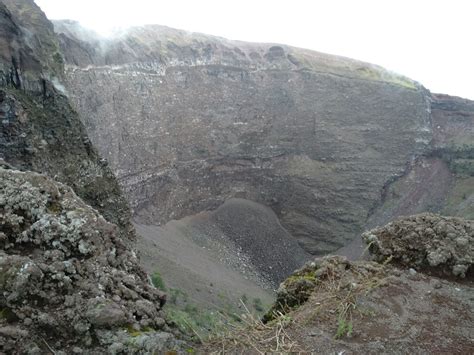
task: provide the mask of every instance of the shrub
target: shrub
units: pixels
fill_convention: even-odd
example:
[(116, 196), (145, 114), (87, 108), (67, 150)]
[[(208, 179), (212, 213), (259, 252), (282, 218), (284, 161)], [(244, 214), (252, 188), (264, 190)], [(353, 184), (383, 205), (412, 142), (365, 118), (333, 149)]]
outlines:
[(167, 291), (166, 290), (165, 284), (161, 275), (157, 270), (156, 272), (151, 275), (152, 284), (157, 288), (163, 291)]

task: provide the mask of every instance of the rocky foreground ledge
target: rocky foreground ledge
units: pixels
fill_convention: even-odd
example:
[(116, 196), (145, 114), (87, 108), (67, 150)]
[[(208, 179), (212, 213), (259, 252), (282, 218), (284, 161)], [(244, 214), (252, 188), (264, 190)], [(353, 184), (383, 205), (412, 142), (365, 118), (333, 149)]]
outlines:
[[(243, 316), (245, 325), (204, 342), (192, 350), (199, 352), (284, 352), (299, 351), (305, 353), (435, 353), (466, 354), (474, 351), (472, 332), (474, 325), (474, 283), (471, 277), (473, 221), (424, 214), (399, 220), (364, 234), (371, 250), (379, 262), (363, 261), (351, 262), (339, 256), (317, 259), (305, 265), (281, 284), (276, 302), (263, 321)], [(37, 173), (0, 168), (0, 351), (6, 353), (53, 354), (142, 354), (184, 351), (186, 345), (177, 338), (165, 319), (162, 308), (166, 296), (150, 285), (133, 252), (118, 236), (116, 226), (108, 222), (95, 210), (86, 204), (68, 187)]]
[(474, 296), (474, 284), (471, 270), (473, 259), (472, 241), (474, 230), (472, 221), (455, 218), (447, 218), (431, 214), (424, 214), (404, 218), (366, 233), (364, 237), (377, 261), (350, 261), (340, 256), (320, 258), (308, 263), (283, 282), (278, 290), (277, 301), (262, 321), (250, 319), (246, 327), (224, 335), (204, 345), (201, 351), (235, 353), (292, 352), (326, 354), (468, 354), (474, 353)]
[(138, 263), (137, 257), (118, 237), (117, 226), (108, 222), (95, 210), (86, 204), (68, 187), (39, 174), (31, 172), (22, 172), (0, 168), (0, 353), (39, 354), (94, 354), (103, 353), (120, 354), (151, 353), (179, 348), (180, 344), (175, 338), (165, 321), (162, 307), (165, 301), (165, 294), (151, 286)]

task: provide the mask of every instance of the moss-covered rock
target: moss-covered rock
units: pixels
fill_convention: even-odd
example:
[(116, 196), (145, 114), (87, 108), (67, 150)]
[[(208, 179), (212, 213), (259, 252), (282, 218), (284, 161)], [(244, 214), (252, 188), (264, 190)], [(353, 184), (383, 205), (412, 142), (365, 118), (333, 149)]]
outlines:
[(334, 257), (320, 258), (308, 263), (300, 269), (296, 271), (284, 281), (281, 284), (277, 292), (277, 298), (275, 303), (264, 317), (264, 321), (269, 321), (305, 303), (318, 287), (329, 282), (334, 279), (340, 278), (351, 265), (345, 257), (335, 256)]

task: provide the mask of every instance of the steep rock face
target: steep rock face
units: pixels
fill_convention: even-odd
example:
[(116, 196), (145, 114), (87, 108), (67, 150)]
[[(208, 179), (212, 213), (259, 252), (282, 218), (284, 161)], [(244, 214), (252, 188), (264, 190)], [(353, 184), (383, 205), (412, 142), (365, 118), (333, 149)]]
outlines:
[[(112, 172), (93, 147), (81, 122), (63, 92), (64, 88), (59, 84), (64, 68), (53, 26), (32, 0), (17, 1), (1, 0), (0, 5), (0, 282), (0, 353), (82, 353), (86, 354), (109, 353), (149, 353), (166, 351), (180, 346), (165, 323), (162, 309), (166, 296), (151, 285), (131, 246), (135, 233), (130, 223), (130, 211)], [(56, 182), (45, 175), (62, 182)]]
[(433, 124), (436, 129), (434, 137), (438, 148), (440, 149), (434, 152), (444, 160), (455, 177), (449, 193), (446, 198), (446, 203), (441, 212), (451, 215), (460, 216), (465, 218), (474, 219), (474, 105), (473, 101), (452, 97), (445, 95), (435, 95), (435, 102), (433, 105)]
[(1, 85), (10, 84), (18, 88), (23, 88), (31, 90), (41, 90), (43, 83), (39, 80), (39, 76), (50, 79), (61, 77), (63, 73), (63, 62), (52, 24), (32, 0), (1, 0), (0, 5), (0, 47), (0, 81)]
[(382, 197), (380, 205), (375, 208), (368, 221), (368, 227), (385, 224), (396, 217), (428, 211), (470, 219), (474, 219), (474, 101), (434, 93), (431, 97), (431, 113), (433, 132), (430, 148), (426, 153), (409, 164), (401, 176), (387, 184), (382, 191)]
[(44, 173), (72, 187), (88, 203), (99, 210), (111, 222), (120, 226), (124, 239), (134, 239), (134, 233), (129, 221), (130, 213), (127, 203), (121, 194), (119, 186), (105, 160), (100, 159), (89, 139), (83, 125), (67, 99), (61, 92), (62, 88), (58, 81), (63, 75), (63, 61), (52, 25), (33, 1), (19, 1), (1, 0), (0, 5), (0, 83), (0, 158), (2, 162), (12, 165), (19, 169), (30, 170)]
[(412, 81), (389, 73), (378, 67), (352, 60), (279, 45), (251, 44), (153, 26), (134, 29), (112, 40), (100, 41), (71, 22), (54, 23), (66, 61), (67, 89), (84, 122), (93, 142), (110, 162), (134, 210), (135, 217), (143, 222), (164, 222), (218, 206), (227, 199), (234, 197), (249, 199), (270, 206), (277, 214), (283, 226), (311, 253), (325, 253), (339, 248), (361, 231), (372, 208), (379, 201), (381, 188), (391, 179), (402, 174), (413, 157), (426, 151), (432, 136), (427, 92)]

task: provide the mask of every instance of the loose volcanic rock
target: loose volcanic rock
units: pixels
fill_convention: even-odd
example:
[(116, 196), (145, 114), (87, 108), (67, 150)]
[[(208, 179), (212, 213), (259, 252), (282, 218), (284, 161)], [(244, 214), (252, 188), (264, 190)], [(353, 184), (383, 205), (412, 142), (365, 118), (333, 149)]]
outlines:
[(249, 262), (258, 270), (260, 274), (272, 283), (276, 288), (280, 282), (310, 259), (310, 254), (306, 253), (298, 244), (295, 238), (290, 235), (281, 225), (274, 212), (269, 208), (247, 200), (234, 198), (228, 200), (216, 210), (210, 213), (209, 223), (211, 223), (234, 244), (236, 249), (249, 257)]
[[(172, 335), (161, 332), (167, 329), (161, 308), (165, 301), (165, 295), (150, 285), (135, 255), (119, 237), (117, 226), (106, 221), (98, 212), (87, 205), (68, 187), (39, 174), (31, 172), (22, 172), (0, 168), (0, 287), (2, 291), (0, 295), (0, 349), (8, 353), (14, 351), (26, 352), (36, 348), (47, 352), (46, 344), (52, 348), (64, 350), (80, 347), (85, 353), (112, 352), (117, 348), (123, 353), (169, 349), (176, 347), (177, 343)], [(140, 335), (145, 335), (146, 339), (130, 336), (129, 328)], [(116, 339), (126, 339), (119, 348)]]
[(472, 266), (474, 258), (474, 221), (459, 218), (445, 217), (433, 214), (420, 214), (415, 216), (405, 217), (390, 223), (383, 227), (374, 229), (363, 234), (363, 238), (369, 246), (369, 250), (377, 260), (383, 260), (389, 258), (407, 267), (424, 268), (449, 272), (458, 277), (465, 277)]

